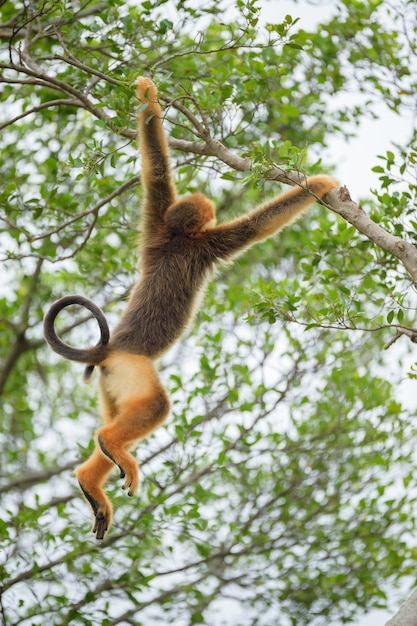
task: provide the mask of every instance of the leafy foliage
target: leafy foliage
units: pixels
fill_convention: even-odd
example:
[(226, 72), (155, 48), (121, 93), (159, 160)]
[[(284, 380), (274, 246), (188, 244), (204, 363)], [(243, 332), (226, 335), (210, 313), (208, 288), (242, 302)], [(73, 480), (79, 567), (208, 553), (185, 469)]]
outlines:
[[(415, 573), (416, 484), (413, 410), (402, 396), (400, 359), (415, 342), (415, 294), (409, 274), (395, 258), (322, 206), (276, 238), (252, 249), (231, 268), (226, 266), (210, 290), (192, 332), (159, 364), (174, 407), (166, 425), (137, 447), (143, 482), (137, 500), (126, 499), (116, 478), (108, 486), (117, 508), (113, 531), (98, 548), (90, 532), (88, 510), (77, 489), (72, 471), (91, 451), (91, 434), (97, 426), (95, 393), (79, 385), (80, 368), (50, 354), (42, 340), (42, 317), (48, 304), (65, 293), (83, 292), (103, 306), (113, 326), (135, 277), (140, 189), (133, 84), (138, 74), (151, 74), (158, 83), (170, 133), (179, 192), (201, 188), (216, 199), (220, 219), (245, 211), (278, 189), (266, 176), (277, 165), (316, 172), (326, 169), (314, 156), (334, 135), (348, 136), (364, 115), (375, 114), (381, 102), (402, 115), (416, 89), (414, 19), (414, 1), (338, 0), (329, 19), (311, 32), (300, 30), (295, 16), (261, 26), (259, 4), (254, 0), (236, 0), (232, 8), (210, 0), (200, 9), (183, 0), (78, 3), (55, 1), (3, 3), (0, 8), (2, 49), (0, 55), (1, 129), (0, 252), (3, 288), (0, 303), (1, 498), (0, 613), (3, 624), (181, 624), (290, 625), (353, 622), (361, 610), (388, 605), (387, 590)], [(375, 168), (381, 184), (363, 204), (375, 223), (398, 237), (416, 244), (415, 135), (408, 145), (388, 146)], [(96, 327), (82, 315), (62, 318), (67, 340), (84, 345), (96, 342)], [(211, 139), (251, 161), (251, 171), (234, 170), (209, 149)], [(347, 107), (345, 93), (358, 88), (365, 98)]]

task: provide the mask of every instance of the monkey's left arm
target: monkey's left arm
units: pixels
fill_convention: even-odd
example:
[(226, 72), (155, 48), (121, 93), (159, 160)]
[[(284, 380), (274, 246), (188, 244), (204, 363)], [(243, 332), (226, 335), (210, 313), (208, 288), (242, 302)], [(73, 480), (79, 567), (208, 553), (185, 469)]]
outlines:
[(176, 190), (172, 177), (169, 152), (167, 139), (162, 124), (162, 111), (157, 98), (157, 90), (154, 84), (149, 78), (139, 77), (136, 82), (136, 93), (139, 100), (145, 106), (141, 108), (138, 114), (139, 143), (142, 160), (142, 182), (145, 192), (145, 200), (143, 208), (146, 228), (153, 232), (162, 224), (166, 210), (176, 199)]
[(286, 225), (292, 222), (313, 203), (318, 199), (321, 200), (330, 190), (339, 186), (339, 182), (327, 175), (317, 175), (307, 179), (305, 186), (295, 188), (267, 202), (251, 212), (228, 223), (220, 225), (206, 233), (207, 240), (215, 257), (222, 260), (229, 260), (255, 243), (264, 240), (280, 230)]

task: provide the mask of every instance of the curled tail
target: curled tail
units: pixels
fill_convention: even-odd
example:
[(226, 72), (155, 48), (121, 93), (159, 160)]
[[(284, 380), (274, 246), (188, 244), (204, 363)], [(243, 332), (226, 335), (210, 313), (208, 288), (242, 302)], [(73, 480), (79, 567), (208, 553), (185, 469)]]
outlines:
[[(109, 353), (108, 343), (110, 336), (109, 328), (105, 316), (101, 309), (90, 300), (80, 295), (69, 295), (63, 297), (52, 304), (45, 316), (44, 321), (44, 337), (47, 342), (55, 352), (67, 359), (88, 364), (84, 373), (84, 380), (88, 381), (96, 365), (100, 364)], [(88, 309), (93, 315), (97, 321), (100, 329), (100, 339), (97, 345), (89, 348), (75, 348), (63, 342), (57, 334), (55, 330), (55, 319), (63, 308), (74, 304), (82, 306)]]

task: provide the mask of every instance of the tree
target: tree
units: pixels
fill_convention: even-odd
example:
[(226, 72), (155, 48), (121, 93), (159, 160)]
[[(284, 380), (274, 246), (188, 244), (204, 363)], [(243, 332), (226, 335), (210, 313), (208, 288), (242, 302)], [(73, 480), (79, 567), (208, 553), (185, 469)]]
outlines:
[[(345, 136), (382, 101), (401, 116), (412, 101), (416, 85), (414, 40), (415, 4), (406, 0), (337, 1), (334, 15), (313, 32), (300, 31), (294, 18), (260, 27), (258, 1), (237, 0), (229, 17), (221, 1), (194, 8), (184, 1), (45, 2), (2, 3), (0, 75), (2, 108), (0, 225), (3, 288), (0, 300), (1, 402), (1, 614), (4, 625), (79, 624), (313, 624), (354, 621), (362, 610), (389, 605), (388, 591), (415, 572), (416, 485), (413, 408), (402, 402), (400, 382), (404, 375), (397, 363), (416, 342), (414, 289), (417, 283), (415, 141), (388, 148), (376, 167), (381, 183), (362, 207), (335, 193), (329, 207), (317, 207), (285, 233), (251, 250), (234, 268), (226, 268), (211, 289), (193, 330), (159, 365), (174, 406), (167, 424), (137, 448), (143, 482), (137, 500), (126, 499), (115, 476), (109, 487), (118, 510), (112, 531), (99, 548), (89, 531), (88, 510), (77, 489), (72, 471), (91, 450), (91, 434), (98, 425), (93, 391), (78, 385), (82, 369), (54, 356), (42, 340), (42, 314), (54, 299), (70, 292), (84, 293), (104, 308), (113, 326), (136, 273), (135, 245), (140, 189), (132, 84), (139, 73), (154, 76), (162, 95), (180, 192), (202, 189), (216, 200), (220, 217), (243, 211), (277, 190), (277, 182), (333, 167), (313, 156), (336, 135)], [(93, 344), (95, 327), (82, 315), (65, 319), (65, 340)], [(354, 108), (346, 105), (344, 95), (356, 88), (364, 97)]]

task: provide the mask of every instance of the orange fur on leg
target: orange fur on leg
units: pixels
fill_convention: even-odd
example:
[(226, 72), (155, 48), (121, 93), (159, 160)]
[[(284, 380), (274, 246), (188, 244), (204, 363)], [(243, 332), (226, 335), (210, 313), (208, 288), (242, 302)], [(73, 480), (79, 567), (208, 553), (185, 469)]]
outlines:
[(113, 422), (99, 429), (97, 433), (99, 444), (103, 453), (119, 466), (121, 472), (121, 476), (126, 478), (123, 489), (128, 489), (128, 495), (132, 496), (137, 490), (139, 483), (138, 465), (136, 459), (126, 450), (136, 441), (144, 437), (160, 425), (165, 419), (168, 413), (169, 405), (165, 392), (159, 392), (147, 397), (146, 396), (131, 398), (123, 402), (118, 415)]
[(128, 489), (129, 495), (133, 495), (137, 490), (139, 483), (138, 466), (137, 462), (128, 450), (137, 440), (144, 437), (151, 432), (165, 420), (169, 411), (169, 400), (152, 363), (147, 357), (119, 351), (111, 354), (103, 364), (102, 375), (100, 383), (102, 395), (107, 403), (115, 407), (113, 419), (97, 431), (97, 438), (102, 452), (120, 468), (121, 476), (126, 478), (123, 489)]
[(120, 351), (115, 351), (102, 363), (100, 381), (100, 405), (104, 426), (98, 429), (96, 449), (88, 460), (78, 468), (77, 475), (82, 490), (93, 511), (95, 518), (94, 531), (98, 539), (102, 539), (110, 526), (112, 517), (112, 506), (102, 487), (115, 464), (119, 467), (121, 475), (125, 480), (124, 489), (128, 489), (128, 494), (133, 495), (137, 490), (139, 483), (138, 461), (127, 451), (135, 442), (151, 432), (164, 421), (168, 414), (170, 406), (166, 392), (152, 363), (147, 357)]

